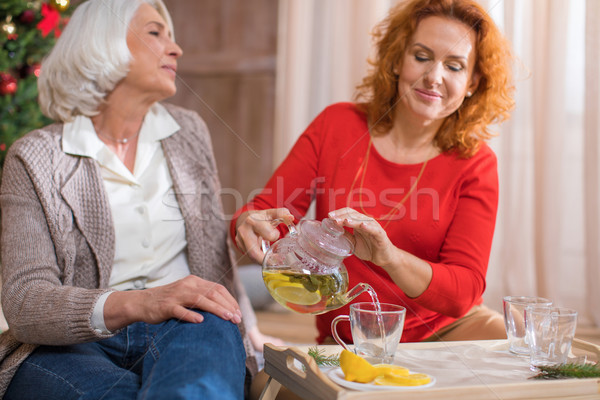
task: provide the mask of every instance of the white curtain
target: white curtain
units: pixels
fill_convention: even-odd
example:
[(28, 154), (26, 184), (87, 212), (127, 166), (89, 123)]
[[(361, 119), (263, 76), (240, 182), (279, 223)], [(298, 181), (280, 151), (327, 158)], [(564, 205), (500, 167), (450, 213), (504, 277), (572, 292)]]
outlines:
[(501, 193), (497, 227), (488, 276), (488, 289), (485, 296), (487, 302), (498, 309), (503, 294), (532, 294), (550, 298), (557, 304), (579, 310), (579, 320), (582, 325), (600, 325), (599, 296), (600, 277), (599, 236), (599, 185), (598, 108), (600, 31), (597, 26), (600, 8), (598, 0), (489, 0), (483, 3), (503, 28), (518, 57), (516, 72), (516, 108), (510, 121), (499, 128), (500, 135), (491, 142), (498, 155)]
[(356, 86), (360, 83), (368, 68), (367, 60), (371, 49), (371, 38), (370, 33), (376, 23), (385, 17), (387, 9), (398, 0), (279, 0), (279, 22), (274, 155), (275, 167), (282, 161), (297, 138), (311, 121), (323, 108), (332, 103), (342, 101), (351, 101)]
[[(495, 128), (499, 135), (490, 142), (498, 156), (500, 181), (500, 200), (497, 226), (488, 273), (488, 284), (484, 299), (489, 306), (500, 310), (502, 295), (537, 295), (549, 297), (557, 304), (578, 309), (581, 325), (600, 326), (600, 139), (600, 4), (599, 0), (480, 0), (512, 43), (515, 52), (516, 108), (510, 121)], [(275, 164), (280, 163), (299, 134), (322, 108), (335, 101), (349, 101), (368, 66), (366, 60), (371, 51), (370, 31), (397, 0), (280, 0), (280, 22), (276, 124)]]
[(600, 141), (599, 137), (600, 131), (600, 23), (600, 2), (592, 0), (587, 0), (586, 5), (585, 44), (585, 94), (583, 103), (587, 105), (584, 110), (584, 171), (583, 175), (584, 187), (584, 199), (585, 241), (584, 245), (585, 253), (585, 266), (586, 292), (585, 300), (588, 305), (587, 310), (596, 326), (600, 326), (600, 259)]

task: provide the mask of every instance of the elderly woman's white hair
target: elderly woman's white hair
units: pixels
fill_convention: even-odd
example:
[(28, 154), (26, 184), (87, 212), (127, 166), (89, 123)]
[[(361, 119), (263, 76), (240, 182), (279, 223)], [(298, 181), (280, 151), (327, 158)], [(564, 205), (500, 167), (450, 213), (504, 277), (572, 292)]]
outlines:
[(126, 39), (129, 24), (136, 11), (142, 3), (147, 3), (154, 7), (165, 20), (174, 36), (171, 18), (162, 0), (88, 0), (77, 7), (70, 20), (51, 52), (42, 62), (41, 73), (38, 80), (39, 100), (42, 113), (56, 121), (67, 122), (79, 115), (90, 116), (96, 115), (106, 95), (112, 91), (118, 82), (127, 75), (131, 58)]

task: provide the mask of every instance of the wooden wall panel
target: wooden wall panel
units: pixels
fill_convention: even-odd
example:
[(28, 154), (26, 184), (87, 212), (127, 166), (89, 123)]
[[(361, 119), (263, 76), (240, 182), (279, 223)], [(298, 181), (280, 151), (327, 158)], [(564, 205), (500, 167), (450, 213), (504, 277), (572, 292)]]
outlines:
[(277, 31), (277, 0), (165, 0), (172, 17), (177, 41), (185, 53), (179, 62), (178, 75), (178, 93), (170, 102), (195, 110), (204, 118), (210, 130), (222, 185), (226, 194), (223, 199), (226, 214), (230, 215), (247, 200), (252, 192), (262, 187), (272, 172), (272, 159)]
[(209, 127), (224, 193), (234, 193), (236, 196), (228, 195), (224, 196), (223, 200), (226, 213), (232, 213), (249, 199), (250, 193), (262, 187), (272, 172), (273, 90), (270, 75), (256, 75), (251, 77), (235, 76), (203, 77), (190, 77), (185, 81), (194, 91), (184, 88), (178, 88), (178, 95), (172, 102), (198, 111)]

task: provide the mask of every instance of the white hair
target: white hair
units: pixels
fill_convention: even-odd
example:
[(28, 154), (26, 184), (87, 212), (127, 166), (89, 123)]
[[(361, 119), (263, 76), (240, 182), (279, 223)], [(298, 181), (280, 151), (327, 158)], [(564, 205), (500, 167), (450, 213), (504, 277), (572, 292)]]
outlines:
[(95, 116), (105, 98), (128, 73), (131, 54), (127, 45), (127, 33), (130, 22), (141, 3), (147, 3), (154, 7), (165, 20), (169, 27), (174, 41), (172, 20), (162, 0), (88, 0), (77, 7), (52, 50), (42, 62), (41, 73), (38, 79), (39, 102), (42, 113), (55, 121), (68, 122), (78, 115)]

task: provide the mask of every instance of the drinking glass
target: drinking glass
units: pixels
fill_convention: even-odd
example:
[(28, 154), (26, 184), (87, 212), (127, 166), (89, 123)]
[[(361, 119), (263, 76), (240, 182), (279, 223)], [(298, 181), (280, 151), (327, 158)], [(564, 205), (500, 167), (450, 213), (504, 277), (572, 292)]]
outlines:
[(504, 321), (509, 345), (509, 351), (515, 354), (522, 355), (529, 355), (529, 341), (525, 327), (525, 321), (524, 314), (525, 308), (529, 305), (537, 305), (550, 306), (553, 304), (550, 300), (540, 297), (518, 296), (505, 296), (503, 299)]
[(526, 325), (529, 338), (530, 338), (530, 354), (531, 360), (530, 365), (533, 370), (541, 366), (557, 366), (566, 363), (571, 346), (575, 333), (577, 321), (577, 312), (572, 309), (560, 307), (554, 307), (534, 305), (526, 306), (525, 313)]

